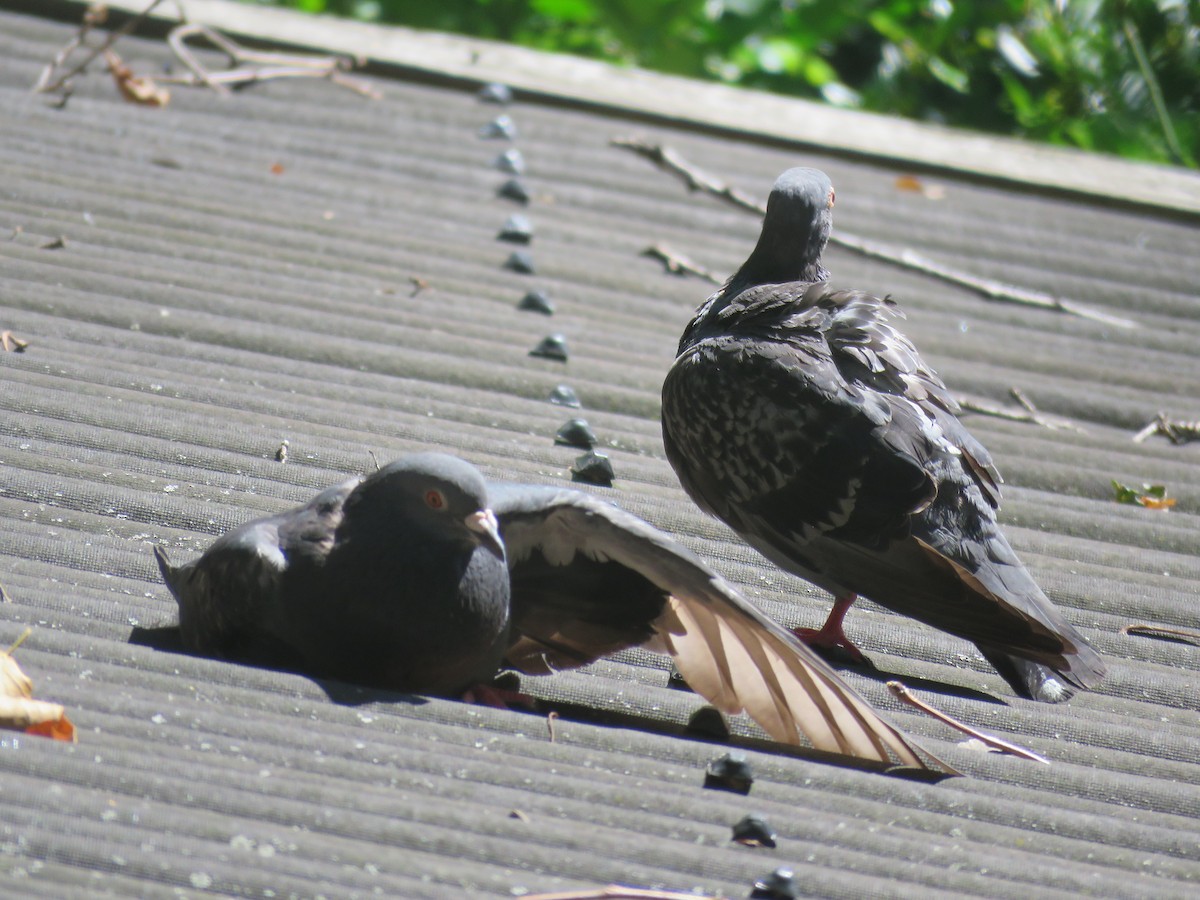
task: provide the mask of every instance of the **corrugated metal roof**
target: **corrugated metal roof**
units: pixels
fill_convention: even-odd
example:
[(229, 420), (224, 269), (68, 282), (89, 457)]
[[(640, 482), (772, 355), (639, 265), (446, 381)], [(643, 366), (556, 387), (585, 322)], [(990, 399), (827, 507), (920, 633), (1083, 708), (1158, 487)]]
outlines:
[[(505, 177), (491, 163), (508, 144), (476, 137), (498, 110), (463, 90), (377, 78), (384, 99), (370, 102), (319, 81), (265, 83), (227, 99), (181, 87), (162, 111), (125, 104), (97, 67), (60, 111), (28, 89), (72, 27), (12, 12), (0, 14), (0, 323), (30, 344), (0, 356), (0, 581), (12, 601), (0, 609), (0, 644), (35, 628), (17, 655), (40, 697), (65, 703), (80, 732), (75, 746), (0, 732), (0, 893), (40, 895), (452, 896), (560, 890), (618, 882), (740, 896), (777, 865), (794, 867), (813, 896), (1187, 896), (1200, 880), (1200, 726), (1196, 647), (1119, 634), (1131, 622), (1196, 628), (1198, 448), (1130, 437), (1159, 411), (1200, 419), (1195, 221), (930, 174), (943, 199), (897, 189), (897, 168), (528, 101), (509, 107), (529, 169), (536, 275), (503, 269), (512, 247), (495, 236), (516, 205), (495, 195)], [(661, 452), (657, 391), (683, 325), (711, 285), (670, 275), (640, 252), (660, 242), (722, 273), (741, 262), (758, 233), (754, 217), (686, 193), (674, 179), (608, 142), (634, 132), (671, 145), (703, 168), (760, 197), (788, 165), (821, 166), (839, 188), (835, 227), (1136, 320), (1134, 330), (1006, 304), (834, 248), (827, 256), (836, 284), (892, 293), (909, 312), (907, 331), (955, 391), (1003, 405), (1012, 386), (1078, 431), (972, 416), (1008, 481), (1003, 519), (1012, 540), (1052, 598), (1110, 661), (1101, 689), (1055, 707), (1018, 701), (967, 644), (864, 603), (848, 624), (874, 662), (950, 713), (1045, 754), (1051, 766), (964, 750), (941, 724), (898, 706), (878, 679), (847, 670), (847, 678), (912, 736), (970, 775), (931, 786), (751, 746), (757, 780), (748, 797), (702, 789), (704, 764), (723, 749), (679, 732), (698, 700), (666, 688), (665, 662), (638, 652), (524, 686), (564, 712), (554, 733), (535, 715), (316, 684), (302, 677), (189, 657), (133, 642), (175, 614), (150, 552), (160, 542), (181, 556), (241, 521), (306, 499), (317, 489), (410, 449), (450, 448), (497, 477), (563, 484), (577, 451), (553, 445), (553, 433), (572, 412), (545, 400), (555, 384), (571, 384), (617, 468), (615, 488), (593, 489), (681, 538), (787, 625), (819, 623), (829, 598), (774, 569), (686, 500)], [(1164, 513), (1114, 503), (1110, 481), (1165, 483), (1179, 505)], [(747, 812), (763, 812), (780, 833), (775, 851), (731, 844), (731, 824)], [(127, 63), (153, 67), (167, 56), (163, 44), (128, 37), (118, 47)], [(569, 340), (569, 363), (530, 358), (526, 352), (553, 330)], [(515, 308), (527, 289), (545, 289), (558, 306), (551, 319)]]

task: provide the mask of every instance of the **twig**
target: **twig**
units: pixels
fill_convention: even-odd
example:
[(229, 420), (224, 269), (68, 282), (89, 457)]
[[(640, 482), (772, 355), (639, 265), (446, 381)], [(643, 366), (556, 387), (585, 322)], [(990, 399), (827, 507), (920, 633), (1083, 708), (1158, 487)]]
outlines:
[(915, 696), (905, 685), (898, 681), (888, 681), (887, 686), (894, 696), (913, 707), (996, 750), (1025, 759), (1049, 764), (1049, 760), (1034, 752), (1007, 741), (984, 733), (930, 706)]
[(1154, 434), (1161, 434), (1165, 436), (1173, 443), (1179, 445), (1189, 443), (1200, 439), (1200, 421), (1178, 422), (1171, 420), (1166, 413), (1160, 411), (1154, 420), (1138, 432), (1133, 438), (1134, 442), (1141, 443)]
[(0, 331), (0, 346), (4, 352), (22, 352), (29, 346), (28, 342), (19, 338), (10, 330)]
[(688, 258), (669, 249), (659, 244), (655, 244), (643, 251), (641, 255), (660, 260), (668, 272), (677, 275), (694, 275), (717, 285), (723, 284), (726, 279), (697, 264)]
[(92, 29), (104, 22), (106, 15), (98, 15), (94, 6), (86, 11), (78, 33), (54, 58), (43, 71), (33, 89), (34, 93), (51, 93), (68, 88), (70, 80), (82, 73), (95, 59), (110, 49), (116, 41), (130, 33), (139, 26), (163, 0), (151, 0), (150, 4), (140, 13), (130, 19), (120, 28), (110, 33), (106, 39), (66, 73), (52, 80), (57, 69), (64, 65), (73, 51), (80, 46), (85, 46), (84, 42)]
[[(343, 70), (354, 63), (342, 57), (330, 56), (307, 56), (250, 50), (207, 26), (191, 23), (175, 27), (168, 36), (168, 43), (178, 59), (189, 69), (191, 74), (158, 77), (157, 81), (193, 86), (202, 84), (223, 95), (228, 95), (231, 87), (239, 87), (262, 81), (284, 78), (308, 77), (323, 78), (372, 99), (379, 99), (381, 94), (365, 82), (345, 75)], [(202, 65), (185, 42), (192, 37), (202, 37), (227, 56), (233, 68), (222, 72), (211, 72)]]
[(555, 721), (560, 717), (556, 711), (550, 711), (546, 717), (546, 722), (548, 730), (550, 743), (556, 743)]
[[(1034, 291), (966, 273), (929, 259), (909, 249), (900, 250), (874, 243), (844, 230), (830, 235), (829, 242), (871, 258), (878, 259), (970, 289), (990, 300), (1030, 306), (1078, 316), (1118, 327), (1129, 328), (1137, 327), (1135, 322), (1039, 291)], [(699, 190), (742, 209), (761, 215), (765, 213), (765, 205), (752, 200), (745, 195), (699, 171), (673, 149), (636, 138), (613, 138), (609, 144), (640, 154), (665, 170), (681, 178), (691, 190)]]
[(1189, 629), (1143, 624), (1131, 624), (1120, 627), (1120, 632), (1127, 635), (1142, 636), (1159, 639), (1180, 641), (1200, 646), (1200, 632)]
[(10, 597), (2, 584), (0, 584), (0, 604), (4, 603), (8, 603), (12, 602), (11, 597)]
[(628, 149), (683, 179), (691, 191), (701, 191), (747, 211), (762, 215), (766, 208), (749, 196), (700, 171), (672, 148), (659, 144), (652, 144), (642, 139), (632, 138), (614, 138), (609, 141), (612, 146)]
[(1064, 419), (1047, 417), (1038, 410), (1015, 386), (1009, 390), (1026, 411), (1020, 412), (979, 401), (960, 397), (956, 398), (962, 409), (979, 414), (1021, 423), (1033, 424), (1055, 430), (1070, 430), (1085, 434), (1085, 429)]
[(22, 633), (7, 650), (7, 655), (11, 656), (23, 643), (32, 633), (32, 627), (27, 627)]
[(530, 894), (524, 895), (524, 900), (728, 900), (718, 895), (699, 895), (687, 892), (664, 891), (632, 887), (615, 884), (611, 884), (603, 888), (549, 893)]

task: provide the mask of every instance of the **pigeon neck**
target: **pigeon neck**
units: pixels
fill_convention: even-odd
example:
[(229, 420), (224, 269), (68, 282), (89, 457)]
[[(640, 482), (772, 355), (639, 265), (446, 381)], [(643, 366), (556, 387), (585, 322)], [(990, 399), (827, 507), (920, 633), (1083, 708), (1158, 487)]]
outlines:
[[(729, 288), (740, 290), (758, 285), (797, 282), (813, 283), (828, 280), (829, 274), (821, 262), (821, 256), (827, 242), (830, 228), (828, 218), (824, 217), (800, 232), (802, 240), (796, 241), (797, 229), (778, 226), (769, 220), (765, 223), (754, 251), (730, 281)], [(737, 292), (727, 289), (727, 295)]]

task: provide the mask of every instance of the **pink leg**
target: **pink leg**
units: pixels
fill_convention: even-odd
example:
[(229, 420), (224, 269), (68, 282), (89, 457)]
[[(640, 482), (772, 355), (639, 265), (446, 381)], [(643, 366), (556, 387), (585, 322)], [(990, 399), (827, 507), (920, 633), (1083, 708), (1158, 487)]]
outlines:
[(799, 640), (809, 646), (841, 651), (854, 662), (863, 665), (869, 664), (867, 659), (844, 633), (843, 626), (844, 617), (858, 596), (854, 594), (847, 594), (836, 598), (827, 620), (820, 629), (798, 628), (792, 630)]
[(519, 691), (506, 689), (490, 684), (479, 683), (469, 688), (462, 695), (461, 699), (469, 703), (503, 709), (510, 709), (514, 706), (523, 707), (531, 711), (537, 711), (537, 702), (535, 698)]

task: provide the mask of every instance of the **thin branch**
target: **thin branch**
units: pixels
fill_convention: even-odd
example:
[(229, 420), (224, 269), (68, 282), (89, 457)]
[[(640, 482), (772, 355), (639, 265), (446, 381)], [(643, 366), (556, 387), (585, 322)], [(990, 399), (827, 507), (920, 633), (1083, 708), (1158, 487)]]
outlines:
[(1129, 624), (1121, 627), (1120, 632), (1127, 635), (1142, 636), (1159, 639), (1184, 642), (1200, 646), (1200, 632), (1189, 629), (1143, 624)]
[[(1123, 328), (1137, 327), (1135, 322), (1039, 291), (1034, 291), (960, 271), (927, 258), (910, 249), (898, 250), (840, 230), (829, 237), (830, 242), (859, 254), (913, 270), (974, 291), (990, 300), (1034, 307), (1069, 314)], [(636, 138), (614, 138), (609, 142), (613, 146), (630, 150), (683, 180), (690, 190), (703, 192), (741, 209), (761, 215), (765, 213), (765, 206), (697, 169), (673, 149)]]
[(1200, 439), (1200, 421), (1178, 422), (1170, 419), (1165, 412), (1160, 411), (1155, 419), (1133, 436), (1133, 442), (1141, 443), (1151, 436), (1157, 434), (1161, 434), (1177, 445), (1186, 444)]
[(1064, 419), (1049, 417), (1039, 411), (1015, 386), (1009, 390), (1021, 405), (1025, 411), (1018, 411), (963, 397), (956, 398), (961, 408), (970, 412), (1011, 421), (1036, 425), (1053, 430), (1070, 430), (1086, 434), (1085, 429)]
[(76, 48), (84, 45), (84, 41), (92, 29), (104, 21), (104, 17), (96, 15), (91, 8), (86, 12), (78, 34), (55, 57), (43, 71), (33, 89), (34, 93), (50, 93), (65, 89), (69, 81), (83, 72), (95, 59), (109, 50), (116, 41), (130, 33), (139, 26), (163, 0), (153, 0), (143, 11), (130, 19), (120, 28), (110, 33), (104, 41), (96, 47), (69, 71), (50, 82), (55, 72), (67, 59)]
[(15, 652), (32, 633), (32, 627), (27, 627), (15, 641), (6, 651), (9, 656), (13, 655)]
[(641, 139), (632, 138), (614, 138), (609, 142), (612, 146), (628, 149), (650, 160), (660, 167), (682, 178), (690, 190), (703, 192), (750, 212), (762, 215), (766, 208), (749, 196), (700, 171), (672, 148), (659, 144), (652, 144)]
[(611, 884), (603, 888), (549, 893), (530, 894), (524, 896), (524, 900), (727, 900), (723, 897), (710, 895), (706, 896), (687, 892), (664, 891)]
[(982, 732), (934, 708), (918, 698), (900, 681), (888, 681), (887, 686), (894, 696), (918, 710), (998, 751), (1021, 758), (1046, 764), (1050, 764), (1049, 760), (1034, 752), (1007, 741)]
[(660, 244), (655, 244), (643, 251), (641, 255), (657, 259), (662, 262), (669, 273), (677, 275), (694, 275), (717, 285), (724, 284), (725, 278), (716, 274), (694, 262), (687, 257), (677, 253)]
[[(382, 94), (364, 81), (346, 75), (345, 70), (353, 62), (342, 57), (286, 54), (252, 50), (244, 47), (215, 30), (201, 24), (183, 24), (171, 30), (167, 42), (178, 59), (190, 70), (190, 74), (157, 77), (159, 82), (194, 86), (202, 84), (223, 95), (228, 95), (230, 86), (238, 87), (267, 80), (303, 77), (323, 78), (354, 91), (370, 99), (379, 99)], [(213, 72), (205, 68), (185, 43), (191, 37), (202, 37), (227, 56), (233, 68), (220, 72)]]

